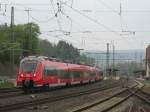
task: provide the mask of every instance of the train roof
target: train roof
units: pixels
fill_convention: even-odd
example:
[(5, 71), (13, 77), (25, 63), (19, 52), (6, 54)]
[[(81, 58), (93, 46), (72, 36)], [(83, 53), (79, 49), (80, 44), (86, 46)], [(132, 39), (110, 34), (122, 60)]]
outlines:
[(69, 70), (67, 69), (74, 71), (82, 70), (85, 71), (92, 71), (96, 69), (93, 67), (88, 66), (84, 65), (73, 64), (61, 62), (46, 60), (46, 61), (42, 61), (42, 64), (46, 65), (44, 66), (54, 67), (58, 69)]
[(29, 60), (28, 61), (32, 60), (37, 61), (48, 60), (48, 57), (44, 56), (27, 56), (29, 57), (24, 57), (21, 61), (21, 62), (25, 61)]
[(56, 58), (49, 57), (51, 58), (44, 56), (27, 56), (29, 57), (25, 57), (25, 58), (21, 60), (21, 62), (27, 60), (36, 60), (42, 63), (43, 65), (51, 67), (54, 67), (58, 69), (69, 70), (67, 69), (76, 71), (78, 70), (91, 71), (100, 70), (98, 69), (97, 68), (86, 65), (74, 64), (70, 63), (66, 63), (59, 60), (56, 60)]
[(46, 60), (48, 61), (42, 61), (42, 64), (48, 67), (54, 67), (58, 69), (68, 70), (67, 64), (65, 63), (54, 61)]

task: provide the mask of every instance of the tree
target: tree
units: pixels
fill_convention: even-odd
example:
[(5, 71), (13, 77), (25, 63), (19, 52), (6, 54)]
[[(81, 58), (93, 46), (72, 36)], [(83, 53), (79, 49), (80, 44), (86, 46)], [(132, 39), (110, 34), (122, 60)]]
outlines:
[(23, 24), (22, 26), (22, 24), (15, 26), (15, 29), (14, 27), (16, 41), (20, 43), (21, 44), (22, 54), (23, 56), (27, 56), (33, 54), (35, 54), (39, 52), (39, 44), (38, 46), (39, 42), (38, 37), (40, 34), (40, 30), (38, 25), (33, 23), (29, 23), (27, 24)]
[(81, 54), (83, 55), (80, 55), (80, 63), (86, 64), (89, 65), (94, 66), (95, 62), (95, 60), (93, 58), (89, 57), (88, 58), (85, 54)]
[(80, 55), (79, 51), (78, 50), (78, 49), (73, 47), (72, 44), (69, 44), (64, 41), (59, 41), (59, 43), (57, 45), (57, 53), (59, 57), (60, 58), (66, 60), (64, 59), (70, 60), (74, 62), (78, 62), (78, 58)]
[(94, 65), (95, 61), (93, 58), (89, 57), (88, 57), (85, 55), (80, 55), (79, 50), (72, 45), (73, 44), (68, 44), (67, 42), (63, 41), (59, 41), (57, 45), (51, 43), (47, 40), (40, 40), (40, 46), (41, 54), (44, 55), (51, 57), (53, 56), (62, 60), (67, 60), (74, 63), (79, 63), (83, 64)]
[[(28, 23), (30, 24), (25, 24), (15, 25), (12, 30), (11, 27), (7, 25), (0, 25), (0, 34), (1, 32), (0, 39), (0, 61), (4, 63), (4, 62), (9, 61), (11, 60), (10, 55), (12, 55), (12, 52), (10, 51), (14, 50), (15, 63), (16, 62), (18, 62), (19, 57), (22, 56), (26, 56), (32, 54), (30, 53), (35, 53), (35, 54), (39, 52), (38, 37), (40, 33), (39, 27), (38, 25), (33, 23)], [(14, 40), (12, 42), (12, 31), (13, 31), (14, 36)], [(32, 31), (30, 34), (29, 30), (31, 27)], [(33, 38), (28, 38), (31, 37)]]
[(51, 57), (56, 55), (56, 52), (55, 45), (51, 43), (47, 40), (39, 40), (40, 46), (40, 55), (43, 55)]

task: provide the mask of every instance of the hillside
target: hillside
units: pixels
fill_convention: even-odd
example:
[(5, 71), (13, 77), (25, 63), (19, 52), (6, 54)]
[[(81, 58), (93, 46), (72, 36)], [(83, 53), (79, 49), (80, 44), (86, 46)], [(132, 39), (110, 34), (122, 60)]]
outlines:
[[(130, 62), (134, 62), (141, 63), (142, 61), (142, 64), (145, 58), (145, 54), (146, 54), (145, 50), (116, 50), (115, 53), (114, 57), (115, 61), (115, 64), (122, 63)], [(81, 53), (88, 55), (87, 56), (93, 57), (91, 58), (95, 58), (96, 62), (96, 64), (102, 67), (103, 68), (105, 67), (106, 63), (106, 52), (102, 51), (85, 51)], [(110, 64), (110, 65), (112, 64), (113, 56), (113, 54), (111, 50), (110, 52), (109, 58)]]

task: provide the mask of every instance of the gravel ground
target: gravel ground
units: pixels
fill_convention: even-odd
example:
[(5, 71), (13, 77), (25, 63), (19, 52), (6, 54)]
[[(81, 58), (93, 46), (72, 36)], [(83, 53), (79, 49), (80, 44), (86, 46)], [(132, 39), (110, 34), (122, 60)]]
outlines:
[[(120, 87), (107, 90), (103, 91), (81, 96), (67, 99), (59, 101), (56, 101), (52, 103), (48, 103), (40, 105), (30, 107), (22, 108), (24, 109), (14, 110), (10, 112), (28, 112), (26, 111), (31, 112), (71, 112), (69, 111), (75, 108), (83, 105), (88, 105), (86, 104), (92, 103), (98, 100), (103, 99), (114, 94), (118, 92), (118, 90), (121, 91), (123, 89), (121, 84), (118, 84)], [(109, 84), (110, 86), (112, 81), (103, 81), (102, 82), (94, 84), (92, 84), (88, 86), (84, 86), (72, 88), (67, 88), (67, 91), (78, 91), (82, 89), (90, 89), (95, 87), (96, 86), (101, 86), (105, 84)], [(44, 97), (45, 95), (43, 94), (52, 95), (56, 95), (55, 90), (54, 92), (50, 92), (42, 94), (38, 94), (38, 96), (34, 97), (35, 99), (39, 97)], [(59, 90), (59, 94), (64, 93), (62, 92), (66, 91), (64, 88), (63, 90)], [(28, 95), (27, 99), (28, 97), (31, 101), (31, 96), (33, 95)], [(114, 82), (116, 82), (117, 81), (113, 81), (114, 84)], [(130, 84), (132, 83), (131, 81)]]
[(146, 85), (144, 86), (143, 91), (150, 94), (150, 81), (144, 80), (138, 80)]
[(54, 103), (49, 103), (41, 105), (40, 105), (33, 107), (28, 107), (24, 109), (12, 111), (13, 112), (27, 112), (25, 111), (32, 112), (68, 112), (76, 107), (77, 107), (84, 104), (85, 105), (89, 103), (94, 102), (99, 99), (103, 99), (111, 95), (112, 95), (112, 90), (114, 94), (118, 92), (118, 89), (120, 89), (121, 92), (121, 86), (120, 88), (115, 88), (111, 89), (101, 92), (94, 93), (89, 95), (85, 95), (81, 96), (68, 99), (60, 101), (52, 102)]
[(38, 98), (38, 99), (42, 98), (41, 99), (48, 97), (52, 97), (56, 96), (55, 97), (65, 94), (72, 92), (78, 92), (82, 90), (85, 91), (83, 90), (88, 90), (92, 88), (98, 87), (102, 87), (103, 85), (108, 83), (111, 84), (117, 82), (115, 81), (103, 81), (101, 82), (96, 83), (92, 84), (89, 84), (81, 86), (73, 87), (69, 88), (59, 89), (54, 91), (41, 93), (33, 94), (29, 94), (25, 95), (25, 94), (20, 96), (16, 96), (8, 98), (7, 98), (0, 100), (0, 106), (2, 105), (9, 104), (13, 104), (17, 102), (20, 103), (18, 102), (27, 101), (31, 101)]
[[(130, 111), (133, 112), (134, 112), (132, 109), (132, 108), (135, 108), (136, 107), (134, 101), (135, 103), (135, 98), (132, 97), (130, 98), (115, 108), (114, 108), (108, 112), (130, 112)], [(135, 112), (138, 112), (136, 110)], [(135, 107), (133, 107), (133, 106), (134, 106)], [(131, 111), (131, 110), (132, 110), (133, 111)]]
[[(134, 96), (130, 98), (126, 101), (121, 104), (115, 108), (109, 111), (110, 112), (141, 112), (139, 110), (144, 107), (150, 108), (150, 105), (146, 103)], [(150, 111), (145, 111), (148, 112)]]
[(69, 111), (78, 106), (89, 103), (90, 102), (96, 101), (97, 99), (101, 99), (109, 96), (112, 95), (112, 92), (115, 93), (119, 91), (117, 90), (121, 91), (122, 87), (118, 87), (120, 88), (115, 88), (103, 91), (94, 93), (89, 95), (84, 95), (77, 97), (67, 99), (59, 101), (58, 101), (51, 103), (47, 103), (42, 105), (38, 105), (33, 107), (28, 107), (24, 109), (16, 110), (10, 112), (27, 112), (25, 111), (32, 112), (64, 112)]
[(143, 91), (150, 94), (150, 84), (148, 85), (147, 83), (146, 87), (143, 88)]

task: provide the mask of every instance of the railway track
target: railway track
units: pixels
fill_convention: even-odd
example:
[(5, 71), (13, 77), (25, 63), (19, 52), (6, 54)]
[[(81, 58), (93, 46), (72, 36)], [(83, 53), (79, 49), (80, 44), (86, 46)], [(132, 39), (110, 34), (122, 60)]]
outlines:
[(138, 93), (134, 93), (135, 96), (142, 100), (146, 103), (150, 104), (150, 94), (146, 94), (140, 91), (136, 92)]
[[(25, 94), (24, 93), (21, 88), (2, 88), (4, 89), (0, 89), (1, 93), (0, 91), (0, 99), (3, 99), (11, 97), (17, 97), (15, 96), (19, 97), (17, 96), (27, 95)], [(75, 88), (78, 87), (76, 88), (84, 86), (85, 87), (89, 86), (89, 85), (87, 82), (86, 84), (78, 85), (80, 84), (69, 86), (70, 87), (62, 86), (50, 88), (46, 90), (42, 90), (39, 88), (35, 89), (34, 94), (43, 93), (55, 91), (63, 89)], [(104, 82), (104, 83), (108, 83), (109, 85), (109, 82), (105, 81)], [(95, 84), (97, 83), (102, 83), (100, 82), (97, 82), (93, 84), (97, 85)], [(106, 87), (106, 84), (102, 84), (105, 85)]]
[(129, 107), (129, 109), (124, 112), (150, 112), (150, 107), (146, 106), (142, 106), (133, 104)]
[(11, 88), (2, 88), (0, 89), (0, 93), (4, 93), (13, 92), (17, 92), (21, 90), (21, 88), (15, 87)]
[[(105, 112), (109, 111), (117, 106), (121, 104), (128, 99), (137, 93), (144, 85), (140, 84), (142, 83), (137, 82), (138, 84), (138, 85), (128, 88), (127, 88), (124, 90), (116, 94), (112, 94), (114, 95), (108, 97), (104, 99), (101, 99), (93, 103), (89, 104), (85, 106), (83, 106), (76, 108), (70, 112), (87, 112), (85, 111), (92, 112)], [(134, 104), (131, 108), (130, 106), (129, 112), (132, 112), (134, 109)], [(131, 90), (132, 88), (132, 92)]]
[[(105, 112), (110, 111), (114, 108), (118, 106), (124, 102), (131, 97), (134, 96), (138, 97), (140, 99), (146, 103), (150, 104), (150, 94), (143, 92), (142, 89), (144, 86), (143, 84), (138, 82), (138, 85), (134, 87), (128, 88), (119, 93), (113, 95), (104, 99), (98, 101), (94, 103), (92, 103), (88, 105), (76, 108), (70, 112), (87, 112), (85, 111), (92, 112)], [(145, 106), (139, 106), (137, 110), (137, 106), (134, 104), (133, 104), (124, 112), (150, 112), (150, 108)]]
[(0, 93), (0, 99), (3, 99), (11, 97), (19, 96), (23, 95), (24, 92), (22, 90), (13, 92), (11, 91), (12, 92)]
[[(20, 88), (15, 87), (13, 88), (4, 88), (0, 89), (0, 99), (8, 98), (11, 97), (20, 96), (24, 94), (23, 90)], [(63, 86), (61, 87), (53, 88), (43, 91), (39, 88), (38, 88), (34, 90), (34, 94), (41, 92), (49, 92), (54, 91), (59, 89), (63, 89), (66, 87)], [(77, 84), (76, 87), (78, 86)]]
[(150, 94), (142, 91), (143, 90), (140, 90), (136, 93), (134, 93), (134, 97), (135, 96), (139, 99), (143, 101), (144, 103), (149, 105), (149, 107), (145, 105), (143, 106), (139, 106), (138, 111), (139, 112), (150, 112)]
[(71, 92), (66, 94), (53, 97), (49, 97), (36, 99), (36, 98), (34, 99), (33, 97), (33, 100), (27, 101), (23, 101), (11, 104), (0, 105), (0, 111), (2, 112), (12, 110), (21, 108), (29, 106), (32, 106), (45, 103), (49, 102), (48, 103), (62, 100), (73, 97), (75, 97), (87, 94), (91, 94), (96, 92), (101, 91), (112, 88), (119, 87), (117, 86), (121, 84), (111, 84), (111, 86), (103, 87), (99, 88), (95, 88), (88, 90), (86, 90), (78, 92)]
[[(143, 101), (144, 103), (149, 105), (150, 106), (150, 94), (143, 91), (141, 90), (143, 89), (140, 89), (135, 93), (134, 94), (132, 90), (129, 91), (132, 92), (134, 95), (135, 96), (139, 99)], [(131, 109), (133, 110), (128, 112), (150, 112), (150, 107), (146, 106), (145, 104), (144, 106), (142, 105), (143, 106), (139, 105), (135, 108), (137, 109), (133, 108)], [(144, 86), (143, 85), (143, 87), (144, 87)]]
[(0, 99), (11, 97), (18, 96), (22, 94), (23, 94), (23, 92), (21, 88), (14, 87), (12, 88), (1, 88), (0, 91)]
[(131, 103), (133, 104), (129, 106), (129, 109), (124, 112), (133, 112), (137, 109), (136, 108), (135, 104)]
[[(109, 97), (102, 100), (98, 101), (95, 103), (88, 105), (84, 107), (82, 107), (78, 109), (76, 109), (70, 112), (86, 112), (88, 110), (90, 112), (95, 112), (93, 111), (97, 112), (95, 111), (104, 112), (105, 112), (110, 110), (121, 103), (127, 99), (132, 95), (128, 93), (131, 93), (126, 89), (122, 91)], [(114, 101), (116, 101), (115, 98), (120, 96), (122, 94), (126, 96), (120, 100), (118, 100), (115, 104)], [(109, 103), (109, 107), (108, 105)]]
[[(141, 87), (140, 90), (139, 88), (137, 92), (134, 92), (134, 91), (130, 89), (129, 91), (134, 94), (132, 95), (136, 97), (135, 101), (136, 99), (140, 100), (140, 104), (138, 100), (138, 103), (136, 103), (136, 101), (129, 106), (124, 112), (150, 112), (150, 98), (150, 94), (146, 92), (145, 93)], [(148, 104), (149, 106), (145, 105)]]

